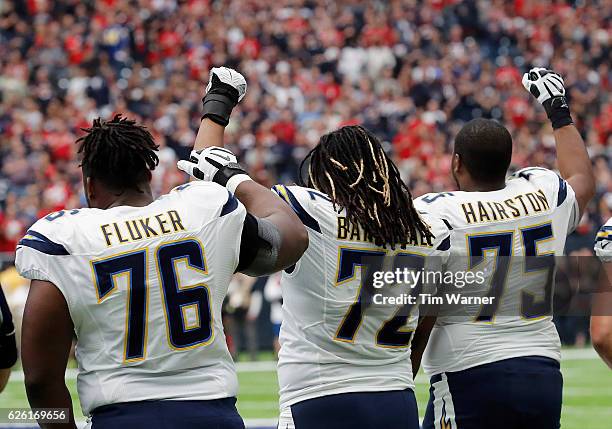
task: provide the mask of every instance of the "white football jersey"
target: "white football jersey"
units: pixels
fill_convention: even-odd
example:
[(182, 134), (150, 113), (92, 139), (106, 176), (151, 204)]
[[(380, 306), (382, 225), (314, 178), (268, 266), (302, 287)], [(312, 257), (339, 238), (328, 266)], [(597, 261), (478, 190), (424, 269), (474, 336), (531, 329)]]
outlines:
[(451, 371), (458, 371), (484, 364), (514, 357), (534, 355), (560, 360), (560, 341), (552, 319), (552, 303), (555, 256), (563, 255), (566, 238), (579, 222), (579, 211), (574, 192), (567, 182), (552, 171), (538, 167), (519, 170), (507, 180), (504, 189), (488, 192), (447, 192), (425, 195), (417, 199), (416, 204), (420, 209), (431, 211), (447, 221), (451, 227), (451, 257), (447, 268), (454, 272), (480, 272), (485, 280), (480, 286), (468, 285), (461, 290), (463, 296), (477, 295), (492, 298), (489, 303), (451, 304), (443, 305), (432, 333), (423, 360), (423, 369), (430, 375)]
[(594, 249), (596, 254), (600, 259), (604, 263), (612, 262), (612, 217), (601, 228), (597, 235), (596, 241)]
[(17, 247), (16, 266), (22, 276), (52, 282), (63, 294), (68, 305), (77, 338), (76, 354), (79, 370), (77, 387), (83, 411), (86, 415), (99, 406), (115, 403), (149, 400), (206, 400), (236, 396), (237, 380), (234, 365), (227, 348), (221, 320), (221, 308), (231, 278), (238, 264), (241, 236), (246, 211), (243, 205), (223, 187), (213, 183), (192, 182), (178, 187), (144, 207), (119, 206), (104, 210), (89, 208), (53, 213), (37, 221), (26, 234)]
[[(282, 273), (283, 319), (280, 335), (281, 350), (279, 354), (278, 373), (280, 388), (280, 406), (282, 410), (293, 404), (312, 398), (342, 393), (355, 392), (400, 390), (414, 387), (410, 359), (410, 341), (418, 320), (418, 307), (414, 305), (391, 304), (385, 305), (373, 295), (374, 304), (361, 306), (361, 294), (370, 275), (402, 266), (417, 271), (420, 267), (432, 270), (440, 269), (448, 258), (449, 230), (443, 222), (428, 215), (422, 217), (430, 226), (435, 237), (429, 244), (421, 240), (405, 249), (382, 248), (371, 243), (358, 225), (348, 224), (345, 211), (335, 209), (329, 197), (315, 190), (296, 186), (277, 185), (273, 188), (295, 211), (307, 228), (309, 236), (309, 247), (295, 266)], [(419, 288), (395, 284), (379, 289), (385, 296), (415, 295), (419, 293)], [(421, 285), (425, 294), (430, 285)]]

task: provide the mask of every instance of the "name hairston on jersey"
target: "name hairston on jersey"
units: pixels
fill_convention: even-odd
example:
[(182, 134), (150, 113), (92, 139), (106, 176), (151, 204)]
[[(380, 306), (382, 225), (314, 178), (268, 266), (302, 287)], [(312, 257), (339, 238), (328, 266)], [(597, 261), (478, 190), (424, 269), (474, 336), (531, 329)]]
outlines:
[(170, 210), (155, 215), (129, 220), (100, 225), (100, 229), (107, 246), (122, 244), (170, 234), (186, 230), (179, 214), (176, 210)]
[[(373, 243), (374, 239), (367, 234), (359, 225), (351, 223), (346, 216), (337, 216), (337, 240), (358, 241)], [(427, 237), (420, 234), (416, 237), (412, 237), (412, 238), (408, 245), (426, 247), (432, 247), (431, 237)]]
[(514, 219), (534, 215), (550, 209), (550, 205), (543, 190), (539, 189), (539, 191), (520, 194), (502, 201), (487, 201), (467, 202), (460, 204), (463, 210), (463, 214), (468, 224), (492, 222), (508, 219)]

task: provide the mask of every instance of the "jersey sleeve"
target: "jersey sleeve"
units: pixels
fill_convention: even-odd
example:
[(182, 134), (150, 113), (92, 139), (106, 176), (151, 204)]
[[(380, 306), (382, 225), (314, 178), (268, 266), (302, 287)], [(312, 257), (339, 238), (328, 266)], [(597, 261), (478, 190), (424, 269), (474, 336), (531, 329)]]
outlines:
[(317, 191), (310, 189), (297, 186), (287, 186), (278, 184), (272, 187), (272, 190), (292, 208), (305, 226), (310, 230), (321, 234), (321, 227), (314, 214), (315, 213), (313, 204), (317, 199), (326, 200), (327, 202), (331, 201), (329, 197)]
[(568, 217), (567, 235), (575, 230), (580, 220), (579, 206), (574, 191), (567, 181), (562, 178), (555, 172), (541, 167), (529, 167), (517, 171), (511, 176), (509, 180), (524, 179), (541, 189), (545, 192), (547, 197), (552, 203), (551, 207), (556, 215)]
[(67, 244), (72, 234), (69, 222), (60, 213), (52, 214), (39, 220), (30, 228), (19, 242), (16, 248), (16, 254), (15, 265), (20, 275), (31, 280), (37, 280), (50, 281), (58, 286), (60, 278), (59, 269), (63, 258), (70, 255)]
[(602, 262), (607, 263), (612, 262), (612, 218), (598, 231), (594, 248), (596, 254)]
[(419, 211), (422, 218), (430, 227), (431, 230), (434, 235), (433, 244), (432, 256), (439, 260), (437, 264), (440, 269), (446, 266), (450, 258), (451, 236), (450, 225), (442, 219), (432, 215), (429, 212)]
[[(219, 265), (231, 267), (232, 273), (238, 267), (241, 243), (241, 237), (245, 222), (246, 209), (242, 203), (231, 193), (226, 188), (211, 182), (193, 181), (175, 188), (171, 191), (180, 201), (180, 206), (185, 208), (189, 229), (200, 233), (208, 245), (207, 253), (214, 254), (217, 259), (225, 262)], [(231, 262), (228, 266), (227, 262)]]
[(441, 192), (439, 193), (431, 193), (425, 194), (413, 200), (413, 204), (422, 216), (433, 216), (433, 218), (443, 222), (446, 229), (451, 228), (451, 225), (458, 214), (456, 211), (456, 205), (454, 202), (454, 192)]

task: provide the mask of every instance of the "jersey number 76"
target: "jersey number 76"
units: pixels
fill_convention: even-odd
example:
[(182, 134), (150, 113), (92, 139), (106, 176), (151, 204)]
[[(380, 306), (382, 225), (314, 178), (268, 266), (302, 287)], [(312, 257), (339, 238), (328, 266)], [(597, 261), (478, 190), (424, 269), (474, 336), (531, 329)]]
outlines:
[[(163, 244), (155, 250), (158, 275), (161, 285), (169, 344), (172, 349), (179, 350), (205, 344), (212, 339), (210, 293), (206, 284), (202, 283), (190, 286), (180, 285), (177, 275), (176, 263), (182, 260), (186, 262), (188, 268), (207, 275), (206, 264), (202, 248), (197, 240), (187, 239)], [(117, 290), (117, 277), (127, 274), (128, 282), (126, 328), (123, 359), (126, 363), (144, 359), (147, 339), (147, 309), (148, 305), (147, 250), (143, 249), (91, 262), (99, 304)], [(198, 323), (194, 327), (186, 325), (185, 309), (194, 308)]]

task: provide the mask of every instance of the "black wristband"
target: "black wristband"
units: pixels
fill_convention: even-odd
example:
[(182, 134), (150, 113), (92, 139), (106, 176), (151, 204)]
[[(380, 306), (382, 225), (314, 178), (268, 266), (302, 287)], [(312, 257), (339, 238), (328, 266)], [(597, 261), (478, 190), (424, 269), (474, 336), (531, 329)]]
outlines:
[(230, 163), (225, 166), (221, 167), (215, 174), (213, 178), (213, 181), (225, 187), (229, 179), (234, 176), (240, 174), (244, 174), (249, 175), (238, 163)]
[(208, 93), (203, 99), (203, 112), (202, 119), (207, 118), (211, 119), (214, 122), (225, 127), (228, 125), (231, 113), (235, 104), (232, 103), (231, 99), (221, 94)]
[(230, 85), (221, 81), (216, 74), (212, 74), (212, 80), (211, 87), (202, 100), (203, 104), (203, 114), (202, 119), (207, 118), (225, 127), (229, 122), (229, 118), (233, 109), (238, 102), (239, 96), (238, 90)]
[(573, 124), (568, 104), (564, 96), (558, 96), (549, 99), (543, 102), (543, 106), (545, 109), (548, 117), (551, 122), (553, 129), (557, 129), (568, 125)]

